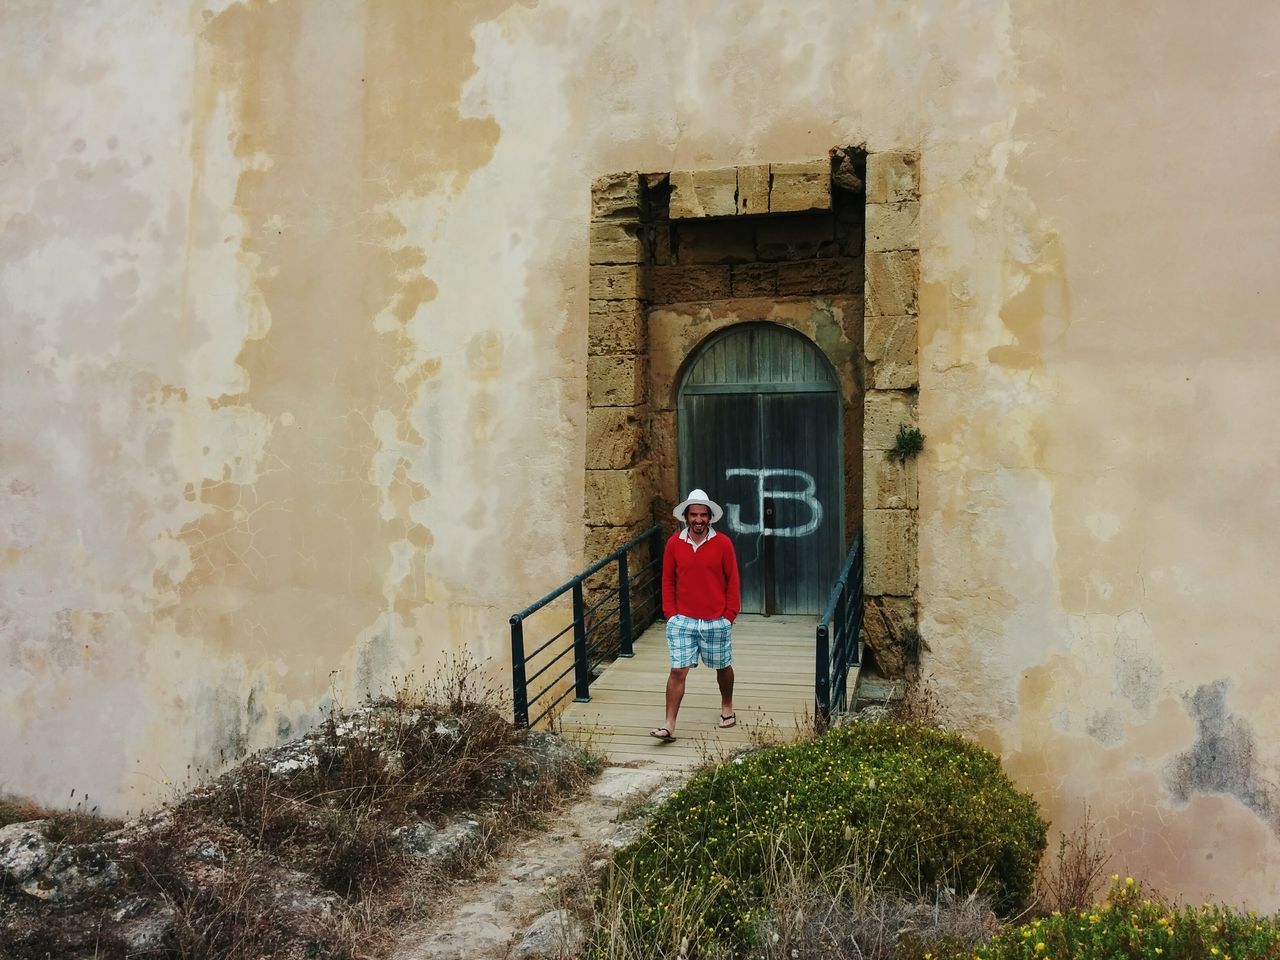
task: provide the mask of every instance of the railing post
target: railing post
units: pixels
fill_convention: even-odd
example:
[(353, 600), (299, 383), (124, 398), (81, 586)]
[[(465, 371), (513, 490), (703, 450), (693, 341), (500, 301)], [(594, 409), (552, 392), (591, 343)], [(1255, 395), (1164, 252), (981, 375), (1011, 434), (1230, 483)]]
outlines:
[(654, 571), (652, 578), (654, 621), (660, 620), (663, 616), (662, 591), (663, 587), (662, 574), (663, 544), (661, 538), (661, 530), (656, 528), (650, 539), (650, 564)]
[(575, 702), (590, 702), (589, 688), (590, 684), (590, 667), (587, 654), (585, 619), (585, 605), (583, 595), (582, 581), (578, 579), (573, 583), (572, 594), (574, 625), (574, 662), (575, 684)]
[(848, 632), (845, 618), (847, 607), (847, 581), (837, 603), (836, 615), (833, 620), (837, 627), (837, 635), (835, 641), (835, 675), (832, 681), (832, 690), (831, 703), (842, 712), (847, 712), (846, 694), (848, 663)]
[(819, 717), (824, 722), (829, 719), (830, 711), (830, 654), (828, 625), (824, 622), (819, 624), (816, 634), (815, 693), (816, 707)]
[(510, 618), (512, 650), (513, 699), (514, 711), (514, 723), (517, 728), (527, 728), (529, 724), (528, 697), (523, 630), (523, 620), (517, 615)]
[(625, 551), (618, 557), (620, 657), (630, 658), (634, 656), (629, 574), (627, 555)]

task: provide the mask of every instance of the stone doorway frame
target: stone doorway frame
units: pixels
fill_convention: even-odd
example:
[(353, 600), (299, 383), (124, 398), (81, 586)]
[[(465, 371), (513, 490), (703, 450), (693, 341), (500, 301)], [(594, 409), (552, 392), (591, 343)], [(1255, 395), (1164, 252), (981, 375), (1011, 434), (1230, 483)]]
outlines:
[[(900, 676), (912, 667), (902, 648), (904, 632), (917, 626), (918, 552), (918, 478), (916, 461), (890, 458), (900, 426), (918, 425), (919, 155), (907, 151), (869, 152), (860, 147), (840, 147), (823, 160), (651, 174), (617, 173), (596, 178), (591, 193), (584, 563), (603, 556), (656, 521), (672, 526), (667, 510), (657, 508), (674, 494), (675, 396), (683, 366), (706, 337), (736, 323), (766, 320), (792, 326), (815, 342), (836, 368), (847, 404), (862, 396), (861, 410), (845, 412), (846, 550), (859, 520), (864, 538), (865, 637), (882, 672)], [(649, 276), (655, 233), (648, 217), (650, 192), (669, 189), (672, 219), (783, 213), (831, 207), (833, 176), (848, 191), (852, 179), (864, 182), (865, 216), (860, 350), (847, 336), (834, 338), (817, 328), (822, 298), (814, 298), (815, 309), (776, 316), (715, 316), (694, 338), (656, 316), (650, 330)], [(852, 325), (841, 317), (834, 322), (848, 334)]]

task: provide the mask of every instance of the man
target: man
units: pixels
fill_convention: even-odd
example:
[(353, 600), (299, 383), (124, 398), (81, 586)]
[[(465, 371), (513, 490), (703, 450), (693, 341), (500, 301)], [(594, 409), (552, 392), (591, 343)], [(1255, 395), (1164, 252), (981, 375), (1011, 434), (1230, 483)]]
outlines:
[(732, 701), (734, 681), (731, 627), (740, 609), (740, 588), (736, 556), (730, 539), (710, 526), (721, 519), (723, 511), (702, 489), (695, 489), (672, 512), (686, 527), (667, 540), (663, 558), (663, 609), (671, 668), (666, 687), (666, 724), (651, 731), (650, 735), (664, 742), (674, 742), (677, 715), (684, 693), (688, 670), (697, 666), (699, 655), (707, 666), (715, 669), (722, 702), (719, 726), (726, 729), (737, 724)]

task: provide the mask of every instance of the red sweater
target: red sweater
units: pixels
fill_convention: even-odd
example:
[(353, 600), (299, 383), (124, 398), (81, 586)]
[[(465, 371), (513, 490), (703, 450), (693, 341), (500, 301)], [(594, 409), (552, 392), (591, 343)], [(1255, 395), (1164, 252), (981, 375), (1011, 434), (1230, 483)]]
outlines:
[(712, 620), (723, 616), (732, 623), (740, 610), (740, 586), (736, 555), (729, 537), (719, 532), (703, 541), (696, 550), (676, 532), (666, 543), (663, 560), (663, 612), (667, 620), (677, 614), (703, 620)]

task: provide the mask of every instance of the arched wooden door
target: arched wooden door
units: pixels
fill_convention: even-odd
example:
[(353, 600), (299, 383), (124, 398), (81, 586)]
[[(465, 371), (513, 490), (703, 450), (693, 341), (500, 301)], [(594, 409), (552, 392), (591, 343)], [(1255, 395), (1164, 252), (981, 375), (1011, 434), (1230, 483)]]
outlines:
[(841, 561), (842, 502), (840, 402), (837, 381), (828, 361), (807, 337), (771, 323), (732, 327), (702, 345), (688, 366), (680, 387), (678, 411), (680, 490), (703, 487), (727, 512), (719, 527), (732, 536), (741, 567), (743, 612), (820, 615)]

